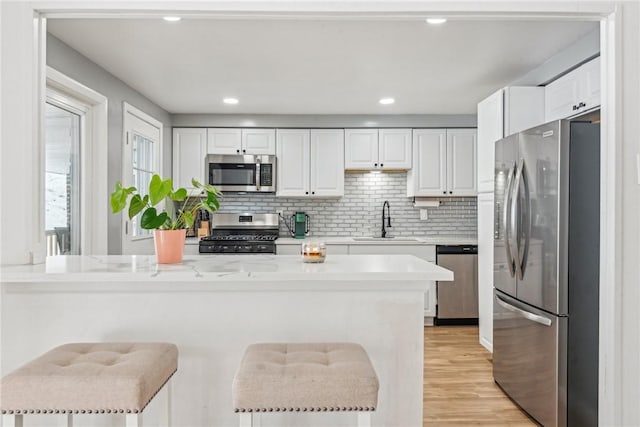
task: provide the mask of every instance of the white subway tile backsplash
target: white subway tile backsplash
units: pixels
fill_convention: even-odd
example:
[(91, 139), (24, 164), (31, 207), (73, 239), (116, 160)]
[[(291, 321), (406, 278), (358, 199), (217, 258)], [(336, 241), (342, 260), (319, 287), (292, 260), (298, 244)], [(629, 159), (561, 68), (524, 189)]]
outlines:
[[(315, 199), (277, 198), (273, 195), (251, 194), (238, 195), (234, 194), (225, 194), (221, 200), (221, 212), (241, 212), (270, 213), (282, 209), (286, 218), (298, 211), (305, 211), (311, 218), (311, 235), (317, 236), (338, 235), (354, 235), (367, 236), (380, 234), (383, 201), (388, 200), (390, 204), (392, 228), (388, 229), (388, 235), (395, 236), (430, 235), (471, 236), (477, 235), (477, 206), (475, 197), (459, 198), (446, 197), (440, 198), (441, 207), (427, 208), (429, 220), (420, 221), (420, 209), (412, 207), (413, 200), (406, 197), (406, 173), (378, 173), (360, 172), (345, 174), (345, 195), (339, 199)], [(286, 226), (281, 223), (281, 235), (287, 234)]]

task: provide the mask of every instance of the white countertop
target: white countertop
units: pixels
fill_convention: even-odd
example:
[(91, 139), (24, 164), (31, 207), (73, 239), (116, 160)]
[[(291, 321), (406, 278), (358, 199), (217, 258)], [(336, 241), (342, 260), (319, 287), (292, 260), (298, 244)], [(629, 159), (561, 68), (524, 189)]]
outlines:
[(145, 282), (150, 283), (162, 282), (174, 284), (180, 282), (204, 283), (209, 286), (242, 282), (246, 284), (270, 282), (269, 289), (273, 288), (272, 283), (284, 284), (284, 289), (291, 287), (308, 289), (310, 282), (323, 286), (330, 282), (392, 283), (396, 281), (409, 282), (442, 281), (453, 280), (453, 272), (410, 255), (329, 255), (324, 263), (318, 264), (303, 263), (300, 256), (272, 255), (229, 255), (185, 256), (183, 264), (156, 264), (155, 256), (135, 256), (113, 255), (109, 256), (64, 256), (48, 257), (46, 264), (3, 267), (0, 278), (3, 283), (83, 283), (108, 283), (116, 288), (118, 283)]
[(320, 241), (329, 244), (364, 245), (477, 245), (477, 238), (472, 236), (467, 237), (453, 236), (416, 236), (406, 237), (400, 236), (384, 239), (365, 239), (361, 240), (356, 236), (310, 236), (303, 239), (298, 239), (286, 237), (279, 237), (275, 242), (279, 245), (293, 245), (302, 243), (304, 241)]
[[(477, 237), (473, 236), (419, 236), (405, 237), (399, 236), (383, 240), (382, 239), (362, 240), (353, 240), (359, 236), (310, 236), (303, 239), (298, 239), (287, 237), (280, 237), (274, 242), (278, 245), (294, 245), (302, 243), (304, 241), (320, 241), (329, 244), (358, 245), (477, 245)], [(198, 245), (198, 239), (194, 237), (186, 239), (186, 245)]]

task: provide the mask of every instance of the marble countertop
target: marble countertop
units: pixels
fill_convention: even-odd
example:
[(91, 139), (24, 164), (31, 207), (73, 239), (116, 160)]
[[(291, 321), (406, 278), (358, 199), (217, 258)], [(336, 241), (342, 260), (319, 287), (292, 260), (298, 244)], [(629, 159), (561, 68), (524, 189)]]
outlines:
[(155, 283), (159, 282), (172, 283), (185, 282), (204, 283), (209, 285), (225, 283), (262, 283), (267, 282), (303, 288), (309, 283), (319, 283), (323, 286), (332, 282), (346, 282), (379, 283), (388, 282), (388, 287), (399, 281), (406, 282), (445, 281), (453, 279), (453, 272), (410, 255), (329, 255), (324, 263), (318, 264), (303, 263), (300, 256), (272, 255), (231, 255), (185, 256), (183, 264), (157, 264), (154, 256), (134, 256), (112, 255), (108, 256), (64, 256), (48, 257), (46, 264), (3, 267), (0, 278), (3, 284), (12, 283), (112, 283), (114, 287), (118, 283), (142, 282)]
[[(298, 239), (287, 237), (280, 237), (274, 242), (278, 245), (296, 245), (305, 241), (321, 241), (330, 244), (359, 245), (477, 245), (477, 236), (444, 236), (410, 236), (405, 237), (399, 236), (387, 239), (357, 240), (359, 236), (310, 236), (303, 239)], [(198, 239), (194, 237), (186, 239), (186, 245), (198, 245)]]
[(368, 245), (477, 245), (477, 238), (474, 236), (465, 237), (457, 236), (408, 236), (406, 237), (400, 236), (384, 239), (372, 239), (356, 236), (311, 236), (304, 239), (298, 239), (286, 237), (279, 237), (275, 242), (279, 245), (290, 245), (299, 244), (304, 241), (320, 241), (329, 244)]

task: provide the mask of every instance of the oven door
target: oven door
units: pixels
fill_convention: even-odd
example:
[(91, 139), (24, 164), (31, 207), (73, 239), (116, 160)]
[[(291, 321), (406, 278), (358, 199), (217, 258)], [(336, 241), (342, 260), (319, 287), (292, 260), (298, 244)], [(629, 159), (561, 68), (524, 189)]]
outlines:
[(230, 155), (208, 155), (207, 162), (208, 183), (214, 186), (221, 191), (226, 192), (275, 192), (275, 156), (264, 156), (242, 155), (238, 156)]

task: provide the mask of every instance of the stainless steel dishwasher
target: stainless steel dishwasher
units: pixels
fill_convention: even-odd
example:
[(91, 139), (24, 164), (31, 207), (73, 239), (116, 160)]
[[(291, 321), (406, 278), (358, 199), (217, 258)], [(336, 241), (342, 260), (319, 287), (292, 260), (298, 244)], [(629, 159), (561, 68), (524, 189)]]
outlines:
[(454, 272), (454, 280), (450, 282), (437, 282), (437, 311), (435, 325), (461, 325), (478, 324), (478, 286), (477, 263), (477, 245), (458, 245), (456, 246), (436, 246), (436, 264)]

